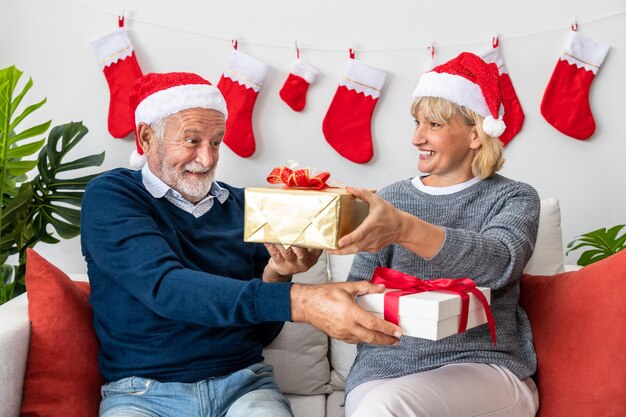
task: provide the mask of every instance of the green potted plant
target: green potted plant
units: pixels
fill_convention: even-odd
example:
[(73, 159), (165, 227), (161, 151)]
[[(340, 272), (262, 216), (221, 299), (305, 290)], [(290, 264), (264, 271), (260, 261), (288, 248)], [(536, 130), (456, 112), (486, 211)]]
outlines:
[(603, 228), (583, 234), (577, 237), (567, 245), (568, 250), (566, 256), (570, 252), (585, 247), (592, 248), (582, 253), (577, 262), (578, 265), (585, 266), (606, 258), (626, 248), (626, 232), (619, 236), (620, 231), (626, 226), (623, 224), (614, 226), (608, 229)]
[[(59, 243), (59, 237), (65, 239), (76, 237), (80, 231), (80, 207), (86, 185), (96, 174), (74, 178), (68, 177), (67, 172), (94, 166), (100, 166), (104, 159), (104, 152), (68, 161), (63, 160), (89, 131), (81, 122), (72, 122), (53, 127), (46, 138), (38, 139), (48, 131), (52, 121), (21, 129), (20, 125), (24, 119), (45, 104), (46, 99), (26, 107), (18, 113), (18, 107), (33, 84), (30, 78), (19, 93), (15, 95), (17, 85), (23, 73), (15, 66), (0, 69), (0, 193), (2, 200), (0, 219), (0, 305), (25, 291), (25, 275), (26, 249), (35, 246), (38, 242)], [(28, 158), (39, 152), (36, 159)]]

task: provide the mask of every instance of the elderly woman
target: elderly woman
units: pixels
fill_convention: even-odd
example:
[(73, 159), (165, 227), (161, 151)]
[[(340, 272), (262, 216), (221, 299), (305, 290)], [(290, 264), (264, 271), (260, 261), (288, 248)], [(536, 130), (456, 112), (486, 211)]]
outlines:
[(528, 317), (518, 304), (520, 276), (533, 251), (537, 233), (540, 203), (537, 193), (531, 186), (496, 174), (503, 164), (502, 146), (498, 138), (505, 128), (499, 114), (502, 102), (497, 67), (470, 53), (463, 54), (423, 75), (415, 89), (412, 110), (416, 125), (412, 141), (419, 151), (418, 170), (426, 175), (397, 182), (382, 189), (377, 195), (361, 189), (351, 189), (352, 194), (370, 203), (370, 214), (360, 227), (342, 239), (337, 254), (357, 253), (348, 280), (369, 280), (375, 267), (384, 266), (425, 279), (469, 277), (492, 290), (491, 307), (496, 322), (497, 346), (492, 343), (487, 326), (479, 326), (438, 341), (403, 336), (398, 346), (381, 346), (359, 343), (357, 356), (347, 380), (346, 417), (380, 416), (534, 416), (538, 407), (537, 389), (530, 377), (535, 372), (536, 360)]

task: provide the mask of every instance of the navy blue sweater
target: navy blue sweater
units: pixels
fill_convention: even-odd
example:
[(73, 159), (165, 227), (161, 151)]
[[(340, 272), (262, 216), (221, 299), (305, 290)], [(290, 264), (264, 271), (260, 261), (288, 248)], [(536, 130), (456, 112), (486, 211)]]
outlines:
[(95, 330), (101, 345), (99, 360), (101, 373), (108, 382), (131, 376), (140, 376), (163, 381), (191, 382), (227, 374), (263, 360), (261, 349), (277, 336), (284, 321), (290, 320), (289, 283), (263, 283), (260, 278), (269, 258), (263, 245), (243, 242), (243, 190), (220, 183), (231, 195), (222, 205), (217, 200), (209, 211), (198, 219), (162, 198), (156, 199), (142, 186), (141, 171), (117, 169), (100, 176), (90, 182), (84, 196), (81, 219), (81, 246), (88, 266)]

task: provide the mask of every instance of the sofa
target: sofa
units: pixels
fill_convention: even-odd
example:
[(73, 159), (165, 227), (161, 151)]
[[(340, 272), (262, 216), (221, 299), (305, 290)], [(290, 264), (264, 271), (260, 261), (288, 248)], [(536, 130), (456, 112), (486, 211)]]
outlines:
[[(565, 272), (558, 200), (551, 198), (542, 200), (539, 235), (534, 254), (527, 266), (522, 281), (522, 303), (531, 319), (538, 355), (538, 371), (535, 377), (540, 393), (540, 416), (626, 416), (626, 326), (619, 317), (626, 317), (626, 306), (622, 298), (626, 291), (626, 251), (579, 270), (575, 266)], [(0, 417), (31, 416), (88, 416), (97, 414), (100, 381), (96, 363), (97, 342), (90, 326), (90, 310), (87, 299), (88, 285), (85, 275), (73, 275), (71, 279), (32, 251), (27, 258), (27, 292), (0, 307)], [(345, 379), (356, 353), (355, 346), (328, 337), (308, 324), (286, 323), (280, 335), (263, 351), (266, 361), (274, 366), (277, 383), (290, 400), (296, 417), (339, 417), (344, 415), (342, 406)], [(293, 277), (295, 281), (310, 284), (346, 280), (353, 256), (330, 256), (324, 253), (313, 269)]]

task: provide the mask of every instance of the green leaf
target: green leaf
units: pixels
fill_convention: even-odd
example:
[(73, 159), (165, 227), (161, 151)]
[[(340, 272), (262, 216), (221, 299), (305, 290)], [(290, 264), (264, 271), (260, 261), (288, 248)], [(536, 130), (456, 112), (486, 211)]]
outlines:
[(626, 248), (626, 233), (616, 240), (616, 247), (617, 251), (619, 251)]
[[(26, 94), (30, 89), (33, 85), (32, 77), (29, 77), (28, 81), (22, 90), (13, 100), (11, 106), (11, 110), (10, 117), (12, 117), (14, 113), (21, 103), (22, 100)], [(16, 87), (19, 79), (23, 74), (23, 72), (19, 71), (17, 68), (13, 67), (15, 70), (15, 83), (13, 86), (12, 93)]]
[[(46, 103), (47, 99), (44, 98), (41, 102), (32, 105), (26, 108), (18, 117), (13, 120), (9, 127), (9, 131), (15, 130), (16, 128), (22, 120), (33, 112), (38, 109)], [(32, 86), (32, 81), (31, 84)]]
[(12, 175), (22, 175), (29, 172), (37, 166), (38, 161), (36, 160), (18, 161), (20, 160), (10, 160), (5, 163), (4, 168), (12, 173)]
[(71, 224), (76, 225), (80, 225), (80, 211), (73, 208), (57, 205), (53, 205), (55, 206), (50, 206), (51, 210), (49, 211), (54, 215), (59, 216), (64, 219)]
[(62, 192), (56, 192), (48, 195), (46, 199), (54, 204), (57, 203), (64, 203), (71, 204), (76, 206), (80, 206), (83, 198), (84, 192), (78, 192), (64, 191)]
[(52, 179), (52, 182), (47, 183), (47, 188), (57, 190), (61, 189), (66, 190), (84, 190), (89, 181), (90, 181), (100, 174), (94, 174), (86, 176), (73, 179)]
[(577, 264), (581, 266), (586, 266), (598, 261), (606, 258), (613, 254), (602, 251), (596, 250), (590, 250), (583, 253), (578, 260)]
[[(33, 196), (33, 190), (30, 184), (24, 184), (20, 189), (19, 193), (3, 208), (2, 212), (2, 216), (3, 220), (16, 216), (16, 213), (23, 209), (24, 206), (28, 206), (32, 204)], [(5, 224), (4, 220), (1, 224)]]
[(85, 157), (66, 163), (58, 165), (56, 172), (60, 172), (94, 166), (100, 166), (104, 160), (104, 152), (96, 155), (92, 155)]
[(566, 255), (575, 250), (582, 248), (592, 248), (581, 254), (577, 262), (578, 265), (585, 266), (606, 258), (624, 249), (626, 245), (626, 234), (618, 236), (619, 233), (626, 225), (617, 225), (608, 229), (603, 228), (592, 231), (576, 237), (574, 240), (568, 243), (567, 248)]
[(46, 139), (42, 139), (42, 140), (30, 143), (20, 146), (9, 149), (6, 154), (6, 159), (13, 158), (20, 158), (30, 156), (39, 151), (44, 144)]
[[(79, 235), (80, 231), (80, 226), (59, 220), (50, 216), (46, 216), (46, 222), (51, 225), (62, 238), (66, 239), (70, 239)], [(79, 225), (79, 219), (77, 223)]]
[(34, 137), (44, 133), (49, 129), (51, 122), (50, 120), (46, 122), (28, 129), (16, 135), (9, 138), (9, 143), (15, 143), (21, 140)]

